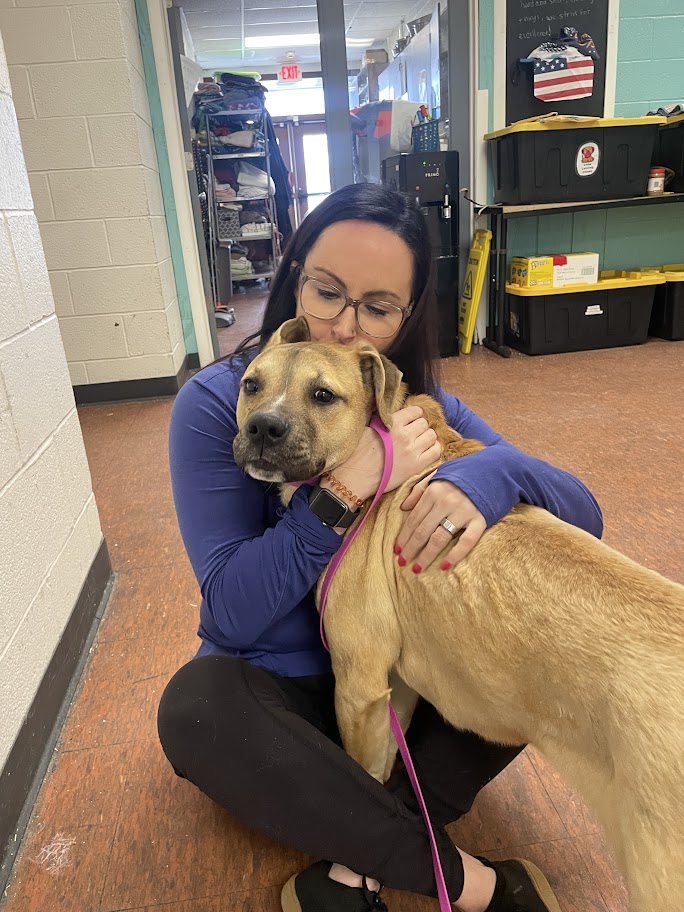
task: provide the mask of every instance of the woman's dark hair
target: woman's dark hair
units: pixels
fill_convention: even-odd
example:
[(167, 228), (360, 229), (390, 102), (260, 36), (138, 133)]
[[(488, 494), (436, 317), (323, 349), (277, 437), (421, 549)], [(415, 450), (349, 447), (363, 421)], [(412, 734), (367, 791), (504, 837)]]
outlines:
[(279, 326), (296, 315), (296, 291), (300, 271), (294, 267), (303, 265), (311, 249), (325, 230), (338, 222), (356, 220), (377, 224), (393, 232), (405, 242), (413, 256), (412, 313), (404, 322), (397, 337), (385, 355), (399, 367), (412, 394), (433, 392), (436, 385), (437, 325), (436, 299), (432, 291), (432, 256), (425, 220), (416, 202), (408, 196), (380, 185), (370, 184), (352, 184), (333, 192), (307, 216), (289, 240), (272, 284), (260, 331), (246, 339), (238, 346), (235, 355), (257, 348), (262, 349)]

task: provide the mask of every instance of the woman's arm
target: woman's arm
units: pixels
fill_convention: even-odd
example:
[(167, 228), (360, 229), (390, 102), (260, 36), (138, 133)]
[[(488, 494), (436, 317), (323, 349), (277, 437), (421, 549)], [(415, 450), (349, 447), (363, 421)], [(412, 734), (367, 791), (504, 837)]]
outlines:
[(603, 530), (603, 519), (598, 503), (586, 487), (574, 476), (518, 449), (506, 441), (458, 399), (440, 390), (438, 397), (450, 426), (464, 437), (478, 439), (487, 446), (485, 450), (445, 463), (437, 470), (432, 480), (447, 480), (462, 490), (482, 514), (489, 527), (508, 513), (520, 501), (544, 508), (558, 517), (600, 538)]
[(231, 375), (230, 402), (224, 401), (227, 376), (221, 373), (220, 395), (216, 390), (216, 372), (203, 378), (202, 373), (188, 382), (177, 395), (171, 418), (169, 448), (173, 495), (181, 533), (204, 599), (215, 622), (235, 648), (248, 648), (267, 628), (296, 607), (314, 585), (343, 539), (308, 510), (308, 486), (297, 491), (280, 521), (273, 528), (266, 528), (267, 495), (265, 485), (250, 478), (234, 463), (233, 440), (237, 432), (235, 406), (239, 390), (239, 377)]

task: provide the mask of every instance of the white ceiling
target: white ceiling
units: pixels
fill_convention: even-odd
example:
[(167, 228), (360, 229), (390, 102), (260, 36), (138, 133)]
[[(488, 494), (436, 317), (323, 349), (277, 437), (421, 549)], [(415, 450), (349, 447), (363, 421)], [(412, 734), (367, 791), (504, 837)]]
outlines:
[[(183, 0), (183, 9), (192, 38), (198, 63), (208, 70), (227, 68), (256, 69), (264, 73), (273, 72), (283, 63), (299, 63), (302, 69), (320, 70), (320, 46), (287, 48), (287, 35), (314, 34), (318, 32), (316, 0)], [(407, 22), (432, 11), (437, 0), (350, 0), (344, 4), (347, 38), (371, 39), (367, 46), (384, 46), (388, 37), (395, 34), (402, 18)], [(283, 35), (284, 44), (282, 48), (259, 50), (245, 49), (244, 42), (247, 37)], [(347, 55), (350, 66), (358, 66), (365, 48), (348, 46)]]

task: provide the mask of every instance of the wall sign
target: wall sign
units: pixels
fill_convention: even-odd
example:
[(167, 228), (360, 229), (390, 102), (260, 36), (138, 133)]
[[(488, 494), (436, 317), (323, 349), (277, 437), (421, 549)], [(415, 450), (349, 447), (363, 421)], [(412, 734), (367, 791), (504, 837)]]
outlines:
[(604, 111), (606, 51), (608, 32), (608, 0), (506, 0), (507, 15), (506, 38), (506, 123), (553, 112), (602, 116)]
[(282, 83), (297, 82), (302, 80), (302, 75), (301, 70), (298, 64), (292, 64), (290, 65), (284, 65), (280, 67), (278, 74), (278, 81)]

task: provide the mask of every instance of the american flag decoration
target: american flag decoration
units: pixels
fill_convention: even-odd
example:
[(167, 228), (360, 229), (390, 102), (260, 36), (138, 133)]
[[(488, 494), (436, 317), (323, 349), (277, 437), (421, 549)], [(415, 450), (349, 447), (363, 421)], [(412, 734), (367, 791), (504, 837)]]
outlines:
[(592, 96), (593, 91), (594, 71), (594, 61), (590, 56), (586, 56), (575, 49), (564, 45), (546, 44), (537, 50), (543, 52), (544, 57), (534, 56), (534, 96), (545, 102), (569, 101)]

